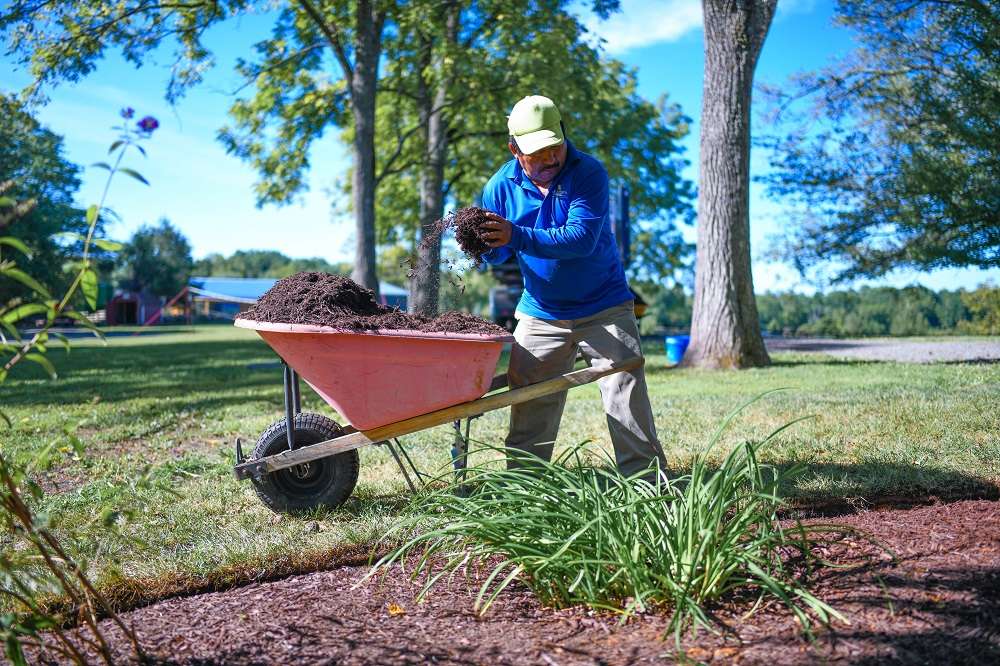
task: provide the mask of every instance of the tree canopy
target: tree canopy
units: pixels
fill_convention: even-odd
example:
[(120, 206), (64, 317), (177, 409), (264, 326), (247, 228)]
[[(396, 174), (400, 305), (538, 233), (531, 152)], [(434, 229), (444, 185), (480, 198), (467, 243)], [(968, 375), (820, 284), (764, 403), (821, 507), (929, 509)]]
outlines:
[[(19, 202), (33, 201), (34, 205), (27, 213), (11, 221), (11, 231), (26, 245), (31, 257), (18, 256), (19, 268), (43, 281), (52, 290), (62, 289), (66, 279), (61, 265), (71, 256), (67, 247), (59, 242), (57, 234), (86, 232), (87, 227), (84, 212), (73, 205), (73, 198), (79, 186), (79, 167), (65, 159), (62, 138), (46, 129), (13, 97), (0, 94), (0, 183), (9, 183), (3, 195)], [(0, 286), (0, 304), (27, 293), (25, 285), (12, 281), (4, 281)]]
[[(517, 100), (528, 94), (544, 94), (555, 100), (561, 110), (570, 140), (604, 162), (613, 180), (631, 184), (633, 220), (640, 220), (633, 232), (634, 275), (671, 278), (688, 250), (675, 226), (678, 220), (691, 220), (693, 186), (679, 175), (685, 164), (678, 142), (687, 132), (688, 119), (664, 98), (655, 104), (638, 97), (635, 72), (607, 57), (588, 40), (570, 2), (500, 3), (481, 0), (467, 3), (443, 3), (439, 12), (422, 14), (405, 20), (391, 48), (398, 58), (387, 63), (378, 112), (377, 148), (380, 162), (386, 165), (378, 190), (378, 230), (380, 243), (403, 243), (413, 249), (415, 270), (411, 274), (411, 307), (425, 313), (437, 306), (438, 274), (438, 254), (433, 225), (447, 210), (474, 204), (487, 178), (510, 157), (507, 148), (506, 113)], [(591, 7), (596, 13), (605, 10), (597, 4)]]
[(1000, 84), (1000, 6), (996, 2), (916, 0), (904, 3), (893, 0), (838, 0), (836, 22), (849, 28), (858, 44), (856, 51), (825, 69), (796, 77), (789, 90), (769, 90), (774, 117), (795, 123), (789, 136), (769, 137), (761, 143), (771, 149), (773, 174), (766, 178), (771, 193), (798, 205), (793, 224), (779, 252), (807, 275), (814, 269), (837, 280), (879, 276), (898, 268), (929, 270), (946, 267), (1000, 267)]
[[(214, 63), (202, 36), (214, 24), (265, 7), (276, 11), (272, 34), (237, 64), (248, 91), (231, 105), (232, 122), (220, 130), (219, 137), (232, 153), (254, 165), (260, 175), (255, 191), (258, 203), (287, 203), (305, 188), (309, 148), (325, 132), (337, 127), (354, 148), (350, 188), (359, 248), (355, 266), (369, 279), (375, 239), (375, 196), (383, 219), (382, 238), (398, 229), (415, 230), (416, 193), (438, 191), (457, 205), (470, 203), (491, 171), (503, 160), (504, 113), (519, 96), (543, 90), (568, 110), (572, 138), (603, 159), (612, 175), (643, 186), (633, 188), (633, 206), (647, 225), (637, 234), (639, 255), (648, 258), (648, 268), (673, 265), (686, 248), (671, 228), (672, 220), (690, 215), (691, 184), (679, 176), (684, 165), (676, 141), (686, 133), (686, 120), (674, 105), (648, 103), (637, 96), (634, 74), (583, 42), (584, 31), (565, 0), (514, 3), (491, 0), (457, 0), (408, 3), (362, 0), (301, 0), (264, 4), (249, 0), (199, 1), (170, 6), (144, 0), (49, 3), (39, 0), (14, 0), (0, 19), (0, 30), (9, 48), (36, 78), (29, 91), (41, 95), (47, 86), (89, 74), (107, 49), (118, 49), (131, 61), (142, 65), (154, 50), (174, 46), (176, 57), (166, 95), (173, 102)], [(440, 186), (426, 180), (428, 130), (436, 116), (451, 144), (443, 160)], [(584, 5), (603, 17), (618, 7), (617, 0), (592, 0)], [(432, 104), (415, 104), (422, 85)]]
[(187, 285), (193, 265), (190, 244), (184, 235), (166, 219), (161, 219), (156, 226), (144, 225), (135, 232), (120, 254), (118, 281), (121, 286), (136, 291), (146, 291), (157, 296), (171, 298)]

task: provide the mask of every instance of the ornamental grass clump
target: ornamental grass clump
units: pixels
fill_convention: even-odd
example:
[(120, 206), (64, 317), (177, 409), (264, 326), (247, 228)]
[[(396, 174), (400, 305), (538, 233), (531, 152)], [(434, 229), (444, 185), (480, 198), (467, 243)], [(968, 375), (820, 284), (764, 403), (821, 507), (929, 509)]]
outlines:
[[(476, 465), (468, 469), (468, 497), (460, 497), (455, 484), (416, 499), (412, 517), (395, 528), (393, 537), (404, 542), (375, 565), (370, 576), (395, 564), (412, 568), (413, 579), (423, 577), (422, 598), (441, 580), (458, 573), (484, 572), (475, 603), (476, 611), (485, 612), (504, 589), (517, 580), (530, 588), (543, 604), (561, 607), (582, 604), (627, 616), (646, 611), (673, 611), (670, 627), (679, 641), (683, 627), (711, 627), (705, 605), (743, 590), (782, 601), (795, 613), (807, 634), (813, 617), (825, 624), (840, 614), (808, 591), (804, 574), (815, 560), (810, 553), (818, 541), (843, 527), (821, 526), (782, 528), (775, 513), (782, 504), (777, 490), (802, 468), (781, 471), (758, 462), (758, 450), (784, 427), (760, 443), (744, 443), (731, 451), (716, 470), (710, 466), (704, 453), (696, 457), (688, 474), (674, 480), (657, 473), (626, 477), (615, 470), (587, 462), (582, 445), (572, 448), (552, 463), (534, 459), (534, 465), (512, 471)], [(710, 442), (715, 443), (734, 412)]]

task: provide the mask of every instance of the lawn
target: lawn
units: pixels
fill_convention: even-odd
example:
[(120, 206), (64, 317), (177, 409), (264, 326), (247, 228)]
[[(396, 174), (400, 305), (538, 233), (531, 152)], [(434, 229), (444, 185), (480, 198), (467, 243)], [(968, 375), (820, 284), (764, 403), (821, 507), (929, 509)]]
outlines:
[[(176, 591), (212, 587), (340, 562), (365, 554), (405, 505), (408, 493), (386, 450), (362, 449), (362, 474), (355, 496), (339, 510), (302, 517), (277, 517), (262, 506), (247, 483), (232, 478), (233, 440), (238, 436), (251, 444), (282, 412), (281, 373), (272, 352), (253, 333), (225, 326), (161, 328), (142, 335), (78, 341), (69, 355), (57, 349), (50, 354), (61, 375), (52, 382), (34, 367), (19, 366), (0, 388), (0, 406), (13, 420), (13, 428), (0, 430), (4, 453), (22, 459), (51, 444), (67, 453), (42, 479), (49, 492), (40, 508), (77, 533), (76, 552), (87, 557), (94, 576), (124, 605)], [(1000, 485), (1000, 418), (995, 407), (1000, 391), (1000, 364), (912, 365), (837, 361), (820, 355), (776, 355), (773, 367), (727, 374), (668, 369), (660, 346), (647, 347), (647, 372), (654, 412), (670, 466), (682, 471), (706, 442), (724, 415), (750, 398), (770, 389), (788, 388), (746, 408), (713, 455), (719, 460), (732, 443), (760, 439), (778, 426), (802, 416), (814, 416), (781, 434), (764, 452), (765, 461), (783, 465), (804, 460), (809, 470), (785, 491), (798, 503), (873, 502), (885, 497), (993, 496)], [(570, 391), (559, 442), (564, 445), (589, 440), (610, 450), (598, 389), (593, 384)], [(439, 470), (448, 464), (452, 430), (443, 426), (405, 438), (408, 448), (425, 471)], [(499, 445), (506, 431), (506, 409), (483, 416), (473, 423), (473, 439)], [(116, 532), (96, 527), (109, 508), (124, 515)], [(336, 415), (307, 390), (303, 409)], [(86, 445), (83, 457), (73, 453), (73, 437)]]

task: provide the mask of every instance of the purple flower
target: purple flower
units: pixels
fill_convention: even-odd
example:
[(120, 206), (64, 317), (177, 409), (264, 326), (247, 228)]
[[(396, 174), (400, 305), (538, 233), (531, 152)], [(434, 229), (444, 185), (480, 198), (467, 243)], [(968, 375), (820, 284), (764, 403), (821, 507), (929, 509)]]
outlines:
[(120, 114), (123, 119), (131, 119), (134, 115), (134, 109), (131, 107), (126, 107), (120, 110)]
[(140, 130), (148, 134), (153, 132), (159, 125), (158, 121), (153, 116), (146, 116), (138, 121), (137, 125)]

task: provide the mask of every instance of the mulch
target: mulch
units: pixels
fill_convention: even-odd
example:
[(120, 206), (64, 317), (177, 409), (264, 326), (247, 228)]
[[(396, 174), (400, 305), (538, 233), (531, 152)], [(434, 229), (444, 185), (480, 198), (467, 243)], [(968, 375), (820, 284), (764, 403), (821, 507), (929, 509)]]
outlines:
[[(414, 603), (415, 585), (399, 571), (355, 587), (367, 568), (346, 567), (218, 592), (165, 600), (122, 615), (134, 627), (154, 664), (648, 664), (677, 661), (673, 638), (662, 639), (669, 618), (650, 613), (620, 626), (615, 619), (580, 608), (557, 610), (541, 607), (524, 588), (508, 590), (484, 618), (472, 614), (473, 593), (462, 578), (435, 592), (425, 604)], [(747, 620), (748, 601), (732, 601), (712, 609), (723, 631), (684, 638), (686, 658), (695, 662), (781, 665), (825, 663), (1000, 664), (1000, 502), (977, 500), (902, 510), (871, 511), (821, 520), (851, 527), (875, 539), (851, 533), (821, 555), (842, 566), (819, 573), (813, 589), (851, 622), (818, 629), (814, 643), (803, 638), (794, 617), (779, 604), (768, 603)], [(123, 663), (134, 663), (120, 634), (106, 621), (103, 625)]]
[(480, 226), (489, 220), (486, 210), (478, 207), (469, 207), (459, 209), (435, 222), (433, 232), (426, 235), (421, 241), (421, 246), (428, 247), (437, 242), (441, 235), (450, 228), (454, 230), (456, 241), (464, 254), (475, 264), (480, 264), (483, 260), (483, 255), (491, 250), (485, 238), (486, 231)]
[(377, 302), (374, 292), (346, 277), (322, 272), (301, 272), (280, 280), (246, 311), (240, 314), (239, 318), (262, 322), (319, 325), (354, 331), (395, 330), (416, 330), (429, 332), (478, 333), (504, 335), (508, 332), (498, 325), (468, 313), (452, 311), (434, 318), (404, 312)]

